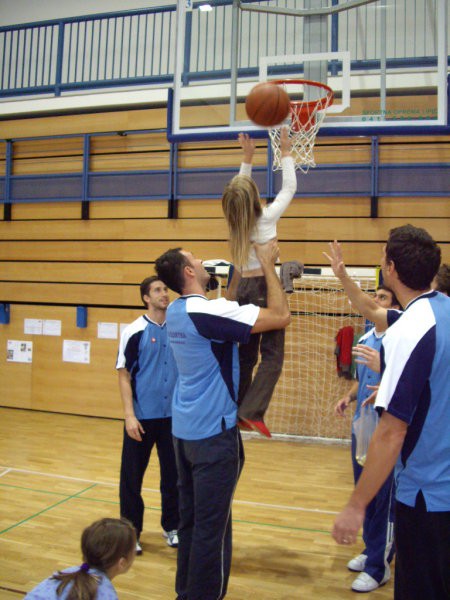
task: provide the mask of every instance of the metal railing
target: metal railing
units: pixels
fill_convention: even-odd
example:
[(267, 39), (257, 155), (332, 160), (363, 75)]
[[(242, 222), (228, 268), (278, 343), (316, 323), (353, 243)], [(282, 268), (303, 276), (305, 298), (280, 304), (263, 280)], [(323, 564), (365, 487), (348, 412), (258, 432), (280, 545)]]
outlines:
[(0, 28), (0, 96), (53, 93), (57, 96), (63, 91), (168, 82), (172, 79), (174, 67), (171, 49), (175, 43), (175, 24), (176, 6), (97, 15)]
[[(57, 96), (66, 91), (146, 85), (151, 84), (166, 87), (173, 80), (174, 64), (176, 5), (153, 8), (93, 15), (4, 27), (0, 27), (0, 98), (35, 94), (53, 94)], [(207, 13), (196, 9), (202, 2), (196, 2), (189, 19), (185, 50), (185, 81), (208, 79), (226, 79), (230, 77), (232, 0), (215, 0), (210, 2), (215, 9)], [(436, 64), (436, 51), (433, 30), (436, 24), (428, 17), (433, 13), (436, 0), (395, 0), (388, 24), (387, 67), (424, 66)], [(295, 54), (303, 51), (303, 19), (290, 16), (243, 12), (240, 36), (238, 67), (240, 75), (253, 75), (257, 73), (259, 57), (263, 55)], [(330, 17), (329, 46), (333, 52), (349, 48), (353, 59), (352, 68), (366, 69), (379, 65), (381, 50), (376, 31), (380, 27), (378, 11), (371, 11), (368, 5)], [(278, 0), (278, 6), (303, 9), (305, 0)], [(268, 5), (268, 0), (254, 4)]]

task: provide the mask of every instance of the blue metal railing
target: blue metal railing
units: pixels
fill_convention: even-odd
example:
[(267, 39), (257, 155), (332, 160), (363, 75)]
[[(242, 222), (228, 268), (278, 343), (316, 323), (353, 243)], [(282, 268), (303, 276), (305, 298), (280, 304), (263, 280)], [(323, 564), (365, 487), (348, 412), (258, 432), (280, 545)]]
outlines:
[[(13, 167), (13, 151), (15, 140), (4, 141), (5, 171), (0, 176), (0, 204), (9, 212), (12, 205), (19, 203), (53, 202), (79, 202), (87, 204), (92, 201), (113, 200), (150, 200), (165, 199), (168, 203), (168, 216), (176, 217), (176, 201), (185, 198), (220, 198), (225, 184), (238, 168), (180, 168), (178, 158), (178, 145), (173, 143), (170, 147), (167, 168), (161, 169), (118, 171), (91, 171), (89, 167), (91, 152), (91, 140), (98, 136), (112, 135), (108, 133), (58, 136), (62, 138), (82, 138), (83, 144), (82, 168), (76, 171), (63, 173), (15, 175)], [(305, 175), (297, 173), (300, 180), (298, 197), (332, 197), (367, 196), (371, 203), (371, 216), (376, 216), (377, 197), (430, 197), (448, 196), (448, 183), (450, 172), (450, 162), (434, 163), (417, 162), (388, 164), (380, 163), (378, 138), (373, 136), (371, 142), (371, 157), (366, 163), (322, 164)], [(273, 174), (271, 167), (271, 148), (268, 144), (266, 165), (255, 169), (255, 174), (262, 196), (270, 198), (281, 185), (279, 173)], [(148, 134), (148, 131), (136, 132), (133, 135)], [(26, 142), (26, 138), (20, 138), (20, 144)], [(30, 141), (43, 138), (28, 138)], [(205, 176), (208, 182), (205, 190)]]
[(53, 93), (57, 96), (63, 91), (168, 82), (173, 78), (174, 65), (171, 50), (175, 44), (175, 6), (156, 8), (88, 16), (0, 28), (0, 96), (13, 96), (26, 94)]
[[(173, 80), (176, 38), (176, 5), (46, 21), (0, 28), (0, 98), (31, 94), (59, 94), (71, 90), (155, 84), (165, 86)], [(212, 0), (214, 10), (209, 12), (196, 10), (202, 2), (194, 2), (194, 12), (188, 13), (185, 52), (184, 81), (229, 78), (231, 69), (231, 47), (232, 0)], [(257, 75), (260, 56), (298, 54), (306, 51), (303, 45), (304, 19), (285, 15), (265, 14), (242, 11), (241, 20), (238, 68), (240, 75)], [(408, 66), (425, 67), (436, 63), (434, 24), (424, 17), (428, 0), (399, 0), (394, 5), (392, 23), (388, 22), (387, 66), (394, 68)], [(328, 47), (333, 51), (350, 49), (353, 61), (352, 67), (362, 69), (379, 68), (381, 51), (378, 34), (382, 10), (369, 13), (369, 5), (330, 16)], [(292, 8), (304, 8), (304, 0), (278, 0), (277, 5)], [(254, 4), (269, 5), (268, 1), (245, 0)], [(405, 23), (403, 27), (393, 32), (395, 22)], [(329, 67), (336, 70), (340, 65), (334, 64)], [(335, 6), (339, 0), (331, 0)]]

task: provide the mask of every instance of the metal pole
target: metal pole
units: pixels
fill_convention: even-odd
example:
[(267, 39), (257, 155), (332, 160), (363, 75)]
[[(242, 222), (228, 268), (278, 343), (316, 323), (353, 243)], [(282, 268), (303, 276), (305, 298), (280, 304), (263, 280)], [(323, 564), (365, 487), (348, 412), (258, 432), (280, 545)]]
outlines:
[[(174, 95), (173, 101), (176, 106), (181, 106), (181, 86), (182, 74), (180, 71), (184, 65), (183, 59), (184, 55), (185, 31), (185, 18), (186, 12), (184, 0), (178, 0), (177, 10), (176, 31), (176, 57), (173, 83)], [(172, 124), (174, 132), (178, 133), (180, 124), (180, 116), (178, 111), (174, 111)]]
[(89, 199), (89, 173), (90, 135), (85, 133), (83, 143), (83, 162), (82, 185), (82, 192), (81, 215), (81, 220), (89, 220), (89, 210), (90, 206)]
[(11, 221), (12, 216), (11, 193), (11, 178), (12, 172), (13, 142), (10, 140), (6, 140), (5, 170), (4, 202), (4, 221)]
[[(338, 52), (339, 38), (338, 26), (339, 24), (339, 18), (337, 14), (333, 14), (331, 17), (331, 52)], [(335, 77), (338, 73), (338, 65), (336, 60), (332, 60), (330, 63), (330, 75)], [(333, 7), (338, 4), (338, 0), (332, 0)]]
[(438, 121), (442, 124), (449, 124), (447, 120), (448, 101), (447, 84), (447, 38), (448, 34), (447, 23), (447, 9), (446, 4), (447, 0), (438, 0), (437, 15), (437, 20), (438, 66), (437, 70), (438, 84)]
[(231, 69), (230, 92), (230, 124), (234, 125), (236, 122), (237, 86), (238, 64), (238, 47), (240, 31), (240, 23), (239, 0), (233, 0), (232, 11), (232, 26), (231, 49)]
[(58, 35), (57, 56), (57, 60), (55, 76), (55, 96), (59, 97), (61, 94), (62, 72), (63, 59), (64, 45), (64, 36), (65, 26), (64, 22), (60, 22), (58, 28)]
[(386, 61), (387, 29), (387, 11), (386, 0), (381, 0), (381, 29), (380, 36), (381, 40), (380, 57), (380, 111), (382, 119), (386, 121), (386, 69), (387, 65)]
[(374, 2), (378, 2), (380, 0), (349, 0), (348, 2), (327, 8), (311, 9), (297, 9), (280, 8), (264, 6), (245, 4), (239, 1), (240, 8), (247, 11), (269, 13), (294, 16), (315, 16), (328, 15), (348, 10)]
[(378, 196), (379, 160), (379, 150), (378, 137), (373, 135), (371, 142), (371, 194), (370, 217), (373, 218), (378, 218)]
[(184, 58), (182, 80), (183, 85), (187, 86), (189, 83), (190, 63), (191, 53), (192, 23), (192, 11), (186, 13), (185, 20), (185, 37)]

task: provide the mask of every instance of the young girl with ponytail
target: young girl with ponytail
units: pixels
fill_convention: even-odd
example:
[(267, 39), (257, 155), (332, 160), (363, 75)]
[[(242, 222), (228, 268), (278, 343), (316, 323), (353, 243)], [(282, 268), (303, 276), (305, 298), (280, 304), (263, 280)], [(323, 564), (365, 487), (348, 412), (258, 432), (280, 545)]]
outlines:
[(124, 519), (104, 518), (93, 523), (83, 531), (81, 539), (81, 547), (83, 562), (80, 566), (57, 572), (42, 582), (25, 596), (25, 600), (119, 600), (111, 580), (118, 575), (127, 572), (135, 559), (136, 535), (133, 525)]

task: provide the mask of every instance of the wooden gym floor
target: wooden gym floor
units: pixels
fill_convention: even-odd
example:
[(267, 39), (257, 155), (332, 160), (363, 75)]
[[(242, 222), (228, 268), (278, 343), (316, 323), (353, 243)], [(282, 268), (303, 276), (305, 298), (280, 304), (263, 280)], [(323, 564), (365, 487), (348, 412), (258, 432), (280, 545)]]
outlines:
[[(122, 421), (4, 408), (0, 408), (0, 554), (0, 600), (16, 600), (57, 569), (81, 563), (79, 544), (82, 529), (97, 518), (119, 515), (118, 487), (122, 432)], [(233, 509), (234, 546), (233, 563), (227, 600), (338, 600), (355, 597), (349, 586), (355, 576), (346, 569), (346, 562), (361, 550), (361, 543), (351, 548), (337, 546), (329, 534), (335, 514), (341, 509), (353, 486), (348, 446), (265, 440), (261, 438), (245, 438), (246, 462), (236, 493)], [(113, 580), (121, 600), (151, 599), (160, 600), (175, 598), (174, 585), (177, 550), (167, 547), (161, 535), (157, 460), (153, 456), (144, 482), (146, 513), (142, 542), (144, 554), (136, 559), (131, 571)], [(387, 585), (365, 596), (368, 600), (393, 598), (393, 579)]]

